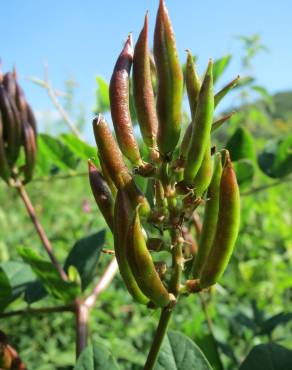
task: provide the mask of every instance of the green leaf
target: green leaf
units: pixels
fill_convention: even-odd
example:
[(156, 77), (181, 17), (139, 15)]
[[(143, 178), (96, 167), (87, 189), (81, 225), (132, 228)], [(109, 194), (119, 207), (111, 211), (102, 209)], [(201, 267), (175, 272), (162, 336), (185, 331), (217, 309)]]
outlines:
[(229, 54), (227, 55), (214, 61), (213, 70), (213, 77), (214, 85), (224, 72), (225, 70), (228, 66), (231, 60), (232, 56)]
[(95, 147), (91, 146), (87, 143), (82, 140), (81, 140), (74, 135), (72, 134), (61, 134), (60, 139), (77, 158), (84, 159), (86, 160), (90, 158), (98, 156), (97, 155), (97, 150)]
[(235, 161), (246, 158), (246, 159), (255, 160), (256, 157), (253, 137), (252, 136), (249, 132), (248, 130), (243, 127), (238, 127), (235, 132), (228, 141), (226, 145), (226, 149), (229, 150), (232, 161)]
[(217, 370), (223, 370), (223, 366), (220, 357), (218, 349), (218, 345), (215, 339), (212, 335), (208, 334), (195, 339), (197, 344), (201, 349), (213, 368)]
[(212, 370), (212, 368), (205, 356), (197, 345), (186, 336), (178, 332), (170, 331), (165, 338), (161, 349), (159, 355), (155, 368), (155, 370), (194, 370), (192, 369), (201, 370)]
[(0, 311), (1, 311), (6, 307), (12, 292), (11, 286), (8, 278), (4, 270), (0, 267)]
[(286, 348), (275, 343), (269, 344), (261, 344), (254, 347), (240, 366), (240, 370), (290, 370), (292, 362), (292, 351)]
[(272, 110), (274, 109), (274, 105), (273, 98), (264, 87), (256, 85), (250, 87), (259, 94), (265, 102)]
[(9, 281), (11, 288), (11, 294), (8, 302), (6, 303), (8, 304), (17, 299), (20, 295), (24, 293), (31, 282), (35, 281), (35, 276), (32, 271), (31, 268), (22, 262), (12, 261), (7, 261), (0, 264), (1, 269), (4, 271)]
[(96, 103), (95, 112), (98, 113), (104, 113), (109, 111), (110, 110), (109, 91), (109, 87), (106, 81), (101, 77), (100, 76), (96, 76), (96, 81), (98, 86), (96, 92)]
[(286, 176), (292, 172), (292, 135), (289, 135), (288, 137), (280, 139), (274, 140), (269, 141), (261, 152), (258, 157), (258, 162), (261, 169), (265, 174), (273, 178), (280, 178)]
[(60, 170), (76, 169), (78, 163), (78, 159), (74, 153), (59, 139), (46, 134), (38, 134), (38, 152), (37, 159), (36, 172), (39, 176), (43, 176), (58, 172)]
[(74, 369), (75, 370), (118, 370), (120, 369), (117, 363), (107, 348), (103, 344), (99, 342), (95, 342), (84, 349), (80, 356)]
[(77, 297), (80, 293), (80, 287), (76, 284), (72, 282), (66, 282), (61, 279), (58, 273), (52, 264), (52, 263), (46, 260), (31, 248), (18, 248), (17, 250), (19, 254), (25, 262), (29, 264), (34, 272), (41, 281), (49, 294), (56, 298), (61, 300), (66, 303), (71, 301)]
[(83, 238), (75, 243), (68, 256), (65, 262), (65, 271), (68, 271), (69, 266), (74, 266), (78, 271), (81, 278), (82, 286), (83, 290), (90, 284), (94, 277), (96, 272), (96, 269), (100, 255), (101, 250), (104, 244), (105, 238), (105, 229), (99, 232)]
[(42, 299), (47, 296), (47, 292), (42, 283), (40, 280), (35, 280), (27, 285), (24, 296), (24, 300), (29, 304), (35, 303), (36, 302)]
[(261, 328), (258, 334), (261, 335), (265, 335), (270, 334), (278, 325), (282, 325), (292, 320), (292, 313), (288, 313), (282, 312), (278, 314), (273, 316), (270, 318), (262, 322), (260, 326)]
[(247, 188), (250, 188), (252, 184), (255, 172), (255, 166), (253, 162), (251, 160), (247, 159), (241, 159), (241, 160), (234, 162), (233, 163), (234, 168), (239, 186), (240, 186), (240, 190), (243, 190)]

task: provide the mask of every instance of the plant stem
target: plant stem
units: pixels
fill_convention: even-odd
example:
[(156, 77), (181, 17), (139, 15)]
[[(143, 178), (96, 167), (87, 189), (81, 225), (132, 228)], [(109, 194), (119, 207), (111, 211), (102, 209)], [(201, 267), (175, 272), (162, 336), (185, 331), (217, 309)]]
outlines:
[(292, 181), (292, 177), (288, 177), (286, 178), (282, 178), (282, 179), (278, 181), (273, 181), (275, 182), (265, 185), (261, 186), (257, 188), (253, 188), (247, 191), (240, 194), (242, 196), (246, 196), (251, 195), (258, 192), (274, 187), (281, 185), (288, 182)]
[(76, 303), (76, 312), (75, 310), (76, 316), (75, 314), (76, 320), (76, 358), (78, 358), (83, 350), (87, 345), (88, 339), (88, 331), (89, 311), (89, 307), (80, 300), (77, 300)]
[(42, 226), (36, 215), (35, 210), (27, 193), (23, 184), (19, 183), (16, 187), (29, 215), (39, 237), (52, 263), (53, 264), (62, 280), (67, 281), (68, 279), (66, 274), (54, 255), (52, 247)]
[(158, 326), (152, 343), (151, 348), (144, 366), (144, 370), (151, 370), (153, 369), (157, 359), (162, 342), (166, 333), (173, 309), (165, 308), (161, 309), (161, 313)]
[(51, 307), (35, 308), (30, 308), (12, 311), (8, 312), (0, 313), (0, 319), (15, 316), (23, 315), (40, 314), (54, 313), (61, 312), (73, 312), (74, 310), (74, 306), (69, 304), (69, 305)]

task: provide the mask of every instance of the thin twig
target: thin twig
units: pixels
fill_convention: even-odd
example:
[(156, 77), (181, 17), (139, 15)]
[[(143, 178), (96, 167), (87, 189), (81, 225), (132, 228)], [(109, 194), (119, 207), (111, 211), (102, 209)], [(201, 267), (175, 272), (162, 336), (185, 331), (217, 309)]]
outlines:
[(52, 263), (56, 269), (62, 280), (67, 281), (68, 279), (66, 274), (54, 255), (52, 247), (45, 232), (36, 215), (35, 210), (27, 193), (23, 184), (19, 182), (16, 187), (29, 215), (34, 226), (50, 259)]
[(57, 306), (53, 307), (33, 308), (29, 308), (18, 310), (8, 312), (0, 313), (0, 319), (15, 316), (23, 315), (44, 314), (50, 313), (65, 312), (74, 312), (74, 307), (76, 306), (68, 304), (70, 305)]
[(86, 298), (84, 302), (87, 307), (92, 308), (101, 292), (105, 290), (111, 282), (113, 279), (118, 269), (118, 266), (116, 258), (113, 258), (107, 267), (105, 271), (94, 288), (91, 294)]
[(292, 181), (292, 178), (290, 177), (286, 178), (284, 178), (278, 181), (273, 182), (273, 183), (261, 186), (257, 188), (254, 188), (240, 194), (242, 196), (246, 196), (262, 191), (273, 187), (278, 186), (285, 183)]
[(88, 341), (88, 331), (89, 311), (89, 307), (86, 305), (81, 301), (77, 300), (76, 303), (76, 309), (75, 313), (76, 323), (76, 358), (78, 358), (83, 350), (87, 345)]
[(64, 180), (71, 179), (75, 177), (81, 177), (88, 176), (88, 172), (79, 172), (74, 173), (71, 173), (63, 175), (58, 175), (43, 177), (37, 178), (32, 181), (36, 182), (49, 182), (57, 180)]

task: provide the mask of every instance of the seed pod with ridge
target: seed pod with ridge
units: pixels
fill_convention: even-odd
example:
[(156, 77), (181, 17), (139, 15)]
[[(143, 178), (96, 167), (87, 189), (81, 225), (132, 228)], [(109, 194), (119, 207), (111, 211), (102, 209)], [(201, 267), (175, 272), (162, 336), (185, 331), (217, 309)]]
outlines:
[(32, 128), (28, 123), (29, 122), (24, 121), (23, 124), (24, 144), (23, 142), (25, 154), (25, 165), (23, 169), (24, 173), (24, 182), (27, 183), (31, 180), (33, 175), (36, 159), (36, 140), (34, 132)]
[(201, 85), (201, 82), (197, 72), (196, 69), (193, 57), (190, 51), (191, 50), (187, 50), (186, 74), (186, 88), (190, 107), (192, 120), (194, 120), (195, 116), (196, 109), (198, 97)]
[(4, 140), (3, 134), (3, 130), (2, 115), (0, 110), (0, 177), (2, 177), (4, 181), (8, 182), (8, 181), (10, 177), (10, 171), (7, 160), (6, 156)]
[(141, 226), (139, 215), (139, 205), (135, 211), (133, 220), (130, 228), (128, 232), (127, 255), (130, 266), (137, 283), (141, 290), (153, 303), (159, 307), (166, 307), (174, 298), (167, 290), (163, 284), (155, 268), (155, 266), (150, 253), (148, 250)]
[(209, 185), (212, 177), (213, 165), (213, 161), (211, 155), (211, 145), (210, 141), (209, 141), (203, 160), (200, 168), (193, 182), (194, 191), (197, 197), (201, 197)]
[(240, 199), (239, 188), (237, 182), (236, 177), (228, 151), (226, 151), (225, 162), (220, 183), (219, 204), (218, 219), (214, 239), (207, 259), (202, 269), (200, 276), (200, 284), (201, 288), (205, 288), (214, 284), (215, 284), (224, 272), (231, 257), (238, 233), (240, 224)]
[(158, 124), (156, 112), (155, 102), (151, 78), (150, 56), (148, 46), (148, 12), (145, 17), (144, 25), (136, 44), (134, 52), (133, 67), (133, 88), (136, 111), (143, 139), (147, 146), (155, 150), (156, 146), (156, 140)]
[(13, 74), (14, 73), (8, 72), (4, 74), (3, 79), (3, 84), (9, 96), (13, 99), (15, 99), (16, 91), (16, 82)]
[(222, 172), (221, 153), (217, 153), (215, 156), (215, 163), (214, 170), (211, 182), (208, 189), (206, 203), (202, 228), (200, 235), (198, 252), (194, 260), (192, 271), (194, 278), (198, 278), (201, 272), (201, 270), (207, 258), (213, 242), (214, 236), (216, 231), (216, 227), (218, 218), (219, 202), (219, 197), (220, 183)]
[(88, 160), (89, 179), (92, 192), (94, 196), (96, 202), (110, 229), (113, 231), (114, 219), (114, 201), (110, 189), (107, 184), (101, 173), (97, 169), (92, 161)]
[(148, 304), (149, 300), (142, 292), (137, 283), (129, 264), (126, 250), (128, 241), (127, 240), (127, 235), (133, 218), (134, 212), (133, 208), (127, 194), (123, 189), (119, 189), (117, 195), (115, 203), (114, 216), (114, 242), (115, 254), (119, 267), (120, 272), (123, 279), (129, 292), (137, 302), (144, 304)]
[(21, 138), (21, 126), (20, 117), (13, 99), (9, 96), (3, 84), (0, 82), (0, 109), (2, 114), (3, 130), (3, 134), (7, 142), (7, 156), (8, 162), (12, 165), (14, 164), (18, 156), (20, 148)]
[(183, 76), (177, 53), (175, 38), (170, 19), (165, 4), (164, 0), (160, 0), (156, 21), (154, 36), (154, 55), (157, 71), (158, 86), (157, 89), (157, 104), (158, 126), (158, 134), (157, 141), (160, 152), (164, 155), (170, 155), (174, 150), (178, 142), (180, 135), (181, 109), (183, 90)]
[(129, 106), (129, 77), (133, 59), (132, 35), (130, 34), (121, 53), (118, 58), (111, 78), (109, 90), (111, 113), (113, 123), (119, 145), (122, 152), (129, 160), (134, 165), (138, 167), (144, 165), (140, 155), (139, 148), (134, 135)]
[(199, 94), (196, 112), (194, 121), (192, 123), (192, 133), (188, 151), (184, 173), (184, 181), (188, 186), (192, 186), (193, 181), (201, 166), (210, 139), (210, 135), (213, 118), (214, 104), (213, 86), (212, 67), (212, 62), (210, 59), (208, 66)]

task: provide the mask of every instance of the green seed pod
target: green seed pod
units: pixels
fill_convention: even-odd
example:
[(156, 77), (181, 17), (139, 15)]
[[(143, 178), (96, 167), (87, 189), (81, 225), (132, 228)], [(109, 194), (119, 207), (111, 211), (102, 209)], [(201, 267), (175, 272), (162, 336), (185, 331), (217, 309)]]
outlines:
[(234, 79), (220, 90), (219, 92), (215, 94), (214, 99), (214, 107), (218, 107), (217, 106), (219, 103), (231, 89), (235, 87), (238, 83), (240, 77), (238, 76)]
[(200, 79), (197, 73), (193, 57), (190, 51), (191, 50), (187, 50), (186, 74), (186, 86), (189, 103), (190, 107), (192, 120), (194, 120), (195, 116), (196, 109), (201, 83)]
[(10, 171), (7, 160), (6, 155), (4, 142), (3, 131), (2, 115), (0, 110), (0, 177), (2, 177), (4, 181), (8, 182), (10, 177)]
[(201, 233), (200, 235), (198, 252), (195, 258), (192, 269), (192, 273), (194, 278), (198, 278), (200, 275), (203, 266), (207, 258), (213, 242), (218, 218), (219, 202), (219, 197), (220, 183), (222, 172), (221, 153), (217, 153), (215, 157), (215, 165), (213, 174), (211, 182), (208, 190), (203, 222)]
[(138, 206), (135, 211), (134, 218), (128, 233), (128, 241), (126, 250), (128, 259), (131, 269), (139, 287), (142, 291), (153, 303), (159, 307), (165, 307), (170, 303), (171, 297), (162, 282), (156, 270), (150, 253), (147, 247), (142, 230), (139, 217)]
[(17, 158), (19, 153), (21, 141), (21, 126), (20, 117), (15, 104), (12, 98), (10, 98), (2, 83), (0, 85), (0, 109), (2, 114), (3, 130), (3, 134), (7, 141), (7, 158), (10, 164), (13, 165)]
[(134, 136), (134, 135), (129, 106), (129, 79), (130, 71), (133, 59), (133, 55), (132, 38), (130, 34), (121, 53), (118, 58), (111, 78), (109, 90), (111, 113), (113, 123), (119, 145), (122, 152), (130, 161), (134, 166), (142, 166), (143, 164), (140, 154), (138, 145)]
[(180, 137), (181, 109), (183, 90), (183, 76), (177, 53), (174, 33), (172, 27), (168, 13), (165, 5), (164, 0), (160, 0), (160, 3), (157, 15), (154, 36), (154, 56), (156, 64), (158, 81), (157, 96), (158, 132), (158, 147), (161, 153), (166, 156), (171, 154), (174, 150)]
[(213, 122), (211, 130), (213, 132), (223, 125), (223, 124), (231, 118), (235, 113), (236, 112), (232, 112), (230, 113), (226, 115), (225, 115), (214, 122)]
[(143, 294), (138, 285), (131, 270), (128, 260), (126, 252), (127, 244), (127, 236), (133, 217), (134, 212), (130, 201), (127, 194), (123, 189), (119, 189), (117, 195), (115, 203), (114, 216), (114, 242), (115, 254), (119, 267), (120, 272), (123, 279), (129, 292), (137, 302), (144, 304), (148, 304), (149, 299)]
[(184, 134), (180, 147), (180, 156), (182, 159), (186, 159), (187, 158), (190, 141), (192, 134), (192, 123), (190, 123), (187, 127)]
[(209, 185), (212, 177), (213, 165), (213, 161), (211, 155), (211, 146), (210, 139), (203, 159), (203, 160), (200, 168), (193, 182), (194, 191), (197, 197), (201, 197)]
[(25, 121), (23, 123), (23, 130), (24, 142), (23, 142), (25, 154), (25, 166), (23, 167), (24, 175), (24, 183), (28, 183), (32, 178), (34, 170), (36, 159), (36, 140), (34, 132), (31, 126)]
[(215, 236), (207, 259), (202, 269), (200, 277), (200, 287), (205, 288), (216, 283), (225, 270), (231, 257), (238, 233), (240, 224), (240, 195), (236, 177), (228, 151), (226, 151), (225, 162), (220, 183), (219, 208), (218, 219)]
[(116, 187), (119, 188), (123, 186), (132, 180), (132, 178), (123, 160), (122, 154), (107, 124), (107, 123), (102, 115), (99, 115), (93, 119), (93, 128), (96, 142), (98, 149), (99, 155), (104, 167), (106, 168)]
[(145, 17), (144, 26), (140, 34), (134, 50), (133, 69), (133, 88), (136, 111), (141, 132), (144, 141), (149, 148), (156, 149), (156, 141), (158, 122), (156, 112), (154, 95), (152, 85), (151, 77), (150, 56), (148, 46), (148, 12)]
[(197, 108), (195, 118), (193, 122), (192, 132), (184, 173), (184, 179), (187, 185), (191, 186), (195, 177), (200, 169), (210, 139), (210, 135), (213, 118), (214, 104), (213, 88), (212, 65), (212, 61), (210, 60), (201, 88), (198, 99)]
[(113, 231), (114, 219), (114, 201), (110, 189), (102, 175), (97, 169), (92, 161), (88, 160), (89, 179), (92, 192), (94, 196), (96, 202), (110, 229)]

